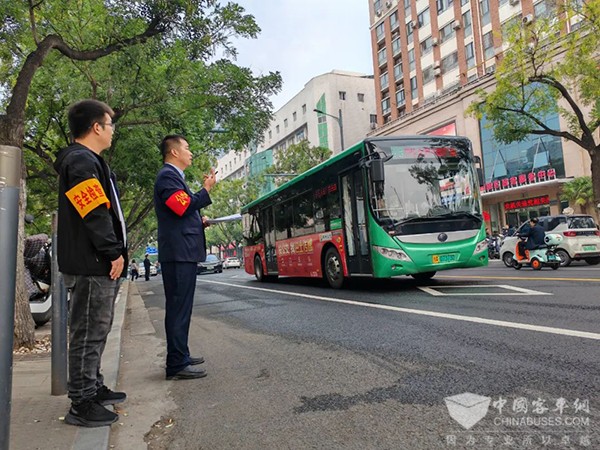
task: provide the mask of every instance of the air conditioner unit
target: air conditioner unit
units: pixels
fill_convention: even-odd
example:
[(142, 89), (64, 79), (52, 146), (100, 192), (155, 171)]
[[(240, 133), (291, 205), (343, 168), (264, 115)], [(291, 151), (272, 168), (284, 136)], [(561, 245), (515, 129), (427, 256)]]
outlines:
[(387, 8), (391, 8), (392, 4), (392, 2), (388, 0), (387, 2), (386, 0), (386, 4), (385, 4)]
[(376, 123), (370, 123), (370, 127), (372, 130), (376, 129), (377, 125)]
[(434, 76), (438, 77), (442, 75), (442, 72), (440, 67), (438, 67), (434, 69)]
[(436, 69), (440, 68), (441, 64), (440, 65), (440, 61), (436, 60), (434, 63), (434, 69)]
[(461, 24), (459, 20), (456, 20), (454, 21), (452, 26), (454, 30), (457, 30), (461, 28)]
[(382, 14), (382, 13), (381, 9), (380, 9), (376, 11), (376, 15), (380, 17)]
[(509, 4), (513, 6), (518, 5), (520, 0), (509, 0)]
[(410, 28), (413, 30), (417, 28), (418, 28), (418, 22), (413, 20), (409, 24)]
[(435, 37), (433, 38), (432, 39), (432, 46), (435, 46), (439, 45), (439, 39)]
[(524, 25), (528, 25), (532, 23), (534, 19), (532, 14), (530, 14), (523, 16), (522, 21), (522, 22)]

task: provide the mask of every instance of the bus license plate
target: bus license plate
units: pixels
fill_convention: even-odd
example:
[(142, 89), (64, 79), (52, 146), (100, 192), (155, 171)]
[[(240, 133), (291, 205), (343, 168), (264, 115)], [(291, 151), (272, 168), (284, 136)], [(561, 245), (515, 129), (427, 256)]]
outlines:
[(458, 255), (454, 254), (442, 254), (440, 255), (433, 255), (432, 258), (432, 263), (435, 264), (445, 263), (452, 262), (456, 261)]
[(583, 248), (584, 251), (595, 251), (596, 249), (596, 245), (584, 245)]

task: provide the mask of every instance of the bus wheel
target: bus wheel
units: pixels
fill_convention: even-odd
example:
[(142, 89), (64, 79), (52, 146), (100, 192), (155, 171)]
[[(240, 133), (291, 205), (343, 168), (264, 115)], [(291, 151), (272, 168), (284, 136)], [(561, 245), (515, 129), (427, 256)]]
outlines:
[(265, 279), (265, 278), (261, 260), (259, 256), (257, 255), (256, 254), (254, 261), (254, 271), (256, 279), (261, 282), (266, 280)]
[(411, 274), (412, 277), (417, 281), (421, 282), (430, 280), (436, 273), (436, 271), (432, 271), (430, 272), (426, 272)]
[(325, 254), (324, 271), (323, 269), (324, 276), (326, 280), (331, 287), (335, 289), (340, 289), (344, 283), (344, 279), (342, 265), (340, 256), (338, 252), (335, 248), (329, 248)]

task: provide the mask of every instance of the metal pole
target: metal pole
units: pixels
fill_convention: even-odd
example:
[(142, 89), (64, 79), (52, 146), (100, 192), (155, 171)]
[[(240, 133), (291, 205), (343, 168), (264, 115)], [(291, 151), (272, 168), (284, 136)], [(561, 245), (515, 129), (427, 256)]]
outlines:
[(340, 130), (341, 146), (341, 151), (345, 150), (344, 140), (343, 125), (342, 111), (343, 110), (339, 109), (339, 115), (338, 122)]
[(14, 317), (18, 228), (19, 200), (21, 165), (21, 149), (13, 146), (0, 146), (0, 231), (0, 254), (3, 259), (3, 270), (0, 270), (0, 408), (3, 412), (0, 416), (0, 450), (9, 450), (12, 380)]
[(62, 395), (67, 394), (67, 296), (62, 275), (59, 271), (58, 265), (57, 252), (58, 247), (57, 242), (58, 220), (56, 211), (52, 217), (52, 264), (51, 268), (52, 280), (51, 292), (52, 298), (52, 328), (51, 339), (52, 343), (51, 362), (51, 395)]

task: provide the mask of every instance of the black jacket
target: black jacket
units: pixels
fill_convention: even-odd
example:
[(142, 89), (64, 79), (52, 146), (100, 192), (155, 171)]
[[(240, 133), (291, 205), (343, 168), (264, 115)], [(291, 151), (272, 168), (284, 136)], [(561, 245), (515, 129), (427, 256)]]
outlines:
[(109, 276), (112, 262), (122, 255), (125, 259), (124, 272), (121, 276), (126, 276), (127, 260), (127, 253), (124, 243), (124, 226), (119, 218), (118, 193), (114, 176), (103, 158), (81, 144), (75, 143), (59, 152), (54, 166), (59, 175), (58, 241), (56, 245), (59, 268), (62, 273), (74, 275), (82, 275)]
[(192, 193), (181, 176), (173, 166), (165, 164), (159, 172), (155, 181), (154, 194), (154, 203), (158, 225), (158, 257), (160, 262), (197, 262), (206, 260), (205, 238), (203, 225), (199, 210), (210, 205), (212, 201), (207, 191), (203, 189), (196, 193)]
[(531, 250), (538, 248), (540, 246), (545, 244), (544, 237), (545, 239), (545, 232), (543, 227), (538, 223), (534, 227), (530, 227), (527, 235), (528, 237), (526, 244), (526, 249)]

